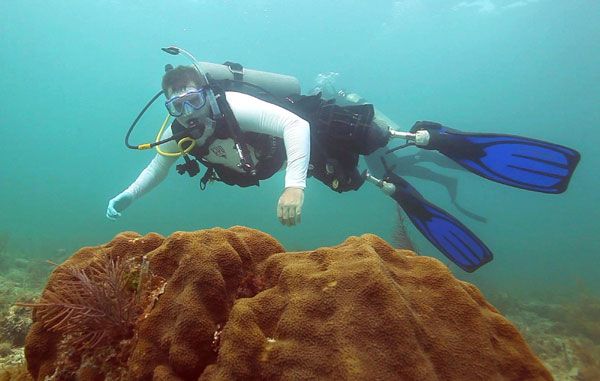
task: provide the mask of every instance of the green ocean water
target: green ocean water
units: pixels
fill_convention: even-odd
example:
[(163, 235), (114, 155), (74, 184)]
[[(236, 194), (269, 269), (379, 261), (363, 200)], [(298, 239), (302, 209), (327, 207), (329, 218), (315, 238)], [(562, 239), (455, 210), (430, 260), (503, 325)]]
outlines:
[[(428, 200), (452, 213), (473, 230), (493, 251), (496, 259), (471, 275), (451, 266), (455, 275), (484, 287), (531, 292), (577, 293), (581, 287), (600, 292), (599, 265), (600, 198), (598, 192), (600, 105), (600, 5), (597, 1), (537, 0), (428, 1), (424, 0), (386, 1), (107, 1), (5, 1), (0, 2), (2, 138), (0, 142), (0, 232), (9, 239), (3, 255), (56, 260), (84, 246), (103, 244), (122, 231), (155, 232), (167, 235), (174, 231), (245, 225), (270, 233), (291, 250), (304, 250), (341, 243), (347, 236), (374, 233), (391, 242), (397, 218), (395, 202), (368, 184), (359, 191), (339, 195), (312, 178), (308, 182), (301, 226), (290, 228), (281, 226), (276, 219), (276, 203), (284, 185), (282, 172), (258, 187), (242, 189), (215, 184), (200, 192), (198, 181), (172, 173), (160, 186), (126, 210), (118, 221), (112, 222), (104, 217), (108, 201), (131, 183), (156, 153), (131, 151), (123, 145), (127, 128), (146, 102), (158, 91), (165, 64), (189, 64), (185, 59), (166, 55), (159, 48), (174, 44), (190, 51), (202, 62), (238, 61), (250, 68), (297, 76), (305, 92), (311, 88), (318, 73), (339, 72), (338, 87), (353, 90), (369, 100), (407, 131), (416, 120), (433, 120), (461, 130), (517, 134), (560, 143), (579, 150), (583, 157), (566, 193), (559, 195), (533, 193), (492, 183), (474, 175), (425, 164), (430, 169), (459, 179), (458, 200), (464, 207), (488, 218), (486, 223), (474, 221), (456, 209), (442, 185), (418, 179), (406, 177)], [(135, 142), (152, 141), (166, 112), (158, 103), (143, 118), (132, 137)], [(409, 230), (421, 253), (449, 262), (410, 225)], [(416, 153), (414, 147), (401, 154)]]

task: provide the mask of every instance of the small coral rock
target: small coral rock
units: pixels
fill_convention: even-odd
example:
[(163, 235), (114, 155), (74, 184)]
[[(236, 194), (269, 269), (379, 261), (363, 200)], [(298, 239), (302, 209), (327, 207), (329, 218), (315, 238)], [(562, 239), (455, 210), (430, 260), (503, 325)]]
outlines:
[[(247, 380), (251, 379), (398, 380), (431, 380), (552, 379), (549, 373), (531, 351), (517, 330), (490, 305), (473, 285), (457, 280), (441, 262), (406, 251), (396, 250), (378, 237), (370, 234), (349, 238), (340, 245), (308, 252), (288, 252), (271, 236), (249, 228), (234, 227), (193, 232), (177, 232), (167, 238), (118, 236), (110, 243), (96, 248), (85, 248), (86, 256), (127, 255), (141, 259), (141, 247), (145, 248), (151, 278), (146, 285), (136, 332), (125, 358), (113, 355), (112, 367), (123, 367), (121, 371), (95, 367), (106, 374), (121, 374), (126, 380)], [(39, 381), (62, 367), (57, 352), (66, 338), (55, 337), (36, 321), (27, 339), (29, 369)], [(140, 246), (136, 240), (150, 240), (154, 243)], [(76, 253), (73, 258), (81, 264), (81, 256)], [(214, 349), (216, 333), (218, 337), (217, 354)], [(45, 347), (45, 356), (35, 349)], [(250, 279), (257, 286), (247, 287)]]

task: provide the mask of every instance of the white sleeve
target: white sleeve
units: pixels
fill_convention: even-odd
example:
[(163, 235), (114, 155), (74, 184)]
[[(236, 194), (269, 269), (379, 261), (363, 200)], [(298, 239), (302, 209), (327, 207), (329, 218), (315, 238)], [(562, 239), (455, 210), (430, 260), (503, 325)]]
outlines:
[[(142, 171), (138, 177), (125, 191), (132, 194), (135, 200), (147, 193), (155, 187), (165, 179), (171, 166), (180, 156), (165, 156), (159, 153), (156, 154), (156, 155), (147, 167)], [(173, 140), (160, 146), (164, 152), (177, 152), (177, 147)], [(164, 134), (163, 138), (167, 138), (171, 136), (171, 132), (170, 128)]]
[(287, 156), (287, 163), (285, 179), (285, 187), (291, 187), (304, 189), (306, 185), (306, 179), (310, 156), (310, 127), (308, 122), (295, 114), (279, 106), (261, 100), (246, 94), (235, 92), (226, 92), (227, 100), (242, 130), (270, 135), (283, 138)]

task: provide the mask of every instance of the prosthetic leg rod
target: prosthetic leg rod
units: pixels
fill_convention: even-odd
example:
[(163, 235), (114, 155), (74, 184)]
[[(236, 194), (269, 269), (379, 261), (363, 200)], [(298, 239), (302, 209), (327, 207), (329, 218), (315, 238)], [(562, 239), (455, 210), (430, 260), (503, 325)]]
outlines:
[(403, 132), (390, 129), (391, 138), (399, 138), (407, 140), (414, 142), (418, 146), (425, 146), (429, 143), (430, 135), (427, 130), (419, 130), (414, 133), (408, 132)]
[(380, 179), (378, 179), (373, 176), (366, 170), (363, 173), (363, 178), (364, 176), (365, 180), (372, 183), (378, 187), (386, 194), (391, 196), (396, 190), (396, 186), (392, 183), (386, 182)]

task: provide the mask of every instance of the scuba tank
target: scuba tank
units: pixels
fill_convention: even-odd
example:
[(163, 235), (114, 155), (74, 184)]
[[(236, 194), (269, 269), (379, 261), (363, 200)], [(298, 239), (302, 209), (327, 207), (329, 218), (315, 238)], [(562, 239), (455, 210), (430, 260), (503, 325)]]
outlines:
[(277, 97), (286, 97), (290, 95), (298, 95), (302, 91), (298, 79), (292, 76), (244, 68), (241, 64), (227, 61), (223, 64), (218, 64), (206, 62), (197, 62), (201, 69), (207, 76), (211, 80), (215, 81), (225, 80), (242, 81), (261, 88), (273, 95)]

